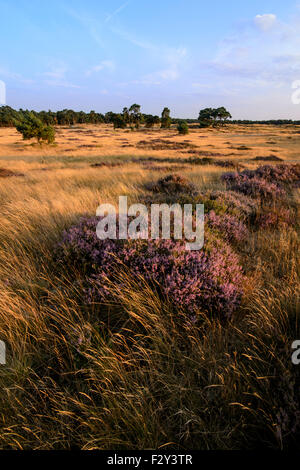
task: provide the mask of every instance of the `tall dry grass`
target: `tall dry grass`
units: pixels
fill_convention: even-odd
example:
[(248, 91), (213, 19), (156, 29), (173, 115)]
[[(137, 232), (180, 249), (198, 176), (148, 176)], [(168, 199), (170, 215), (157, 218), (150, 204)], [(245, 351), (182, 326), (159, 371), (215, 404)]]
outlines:
[[(144, 194), (144, 183), (156, 177), (134, 165), (119, 169), (71, 169), (30, 172), (30, 177), (8, 179), (0, 183), (0, 289), (0, 339), (7, 343), (7, 365), (0, 368), (0, 448), (5, 449), (151, 449), (163, 446), (184, 449), (234, 449), (258, 447), (273, 448), (296, 448), (299, 437), (299, 368), (291, 363), (291, 343), (300, 338), (299, 319), (299, 239), (295, 228), (251, 233), (241, 255), (249, 280), (242, 307), (230, 324), (203, 315), (200, 323), (192, 326), (180, 308), (176, 312), (146, 285), (137, 287), (127, 271), (122, 273), (122, 290), (118, 291), (119, 305), (94, 305), (88, 308), (82, 300), (80, 285), (72, 284), (70, 275), (54, 263), (53, 250), (63, 231), (85, 213), (93, 214), (100, 202), (117, 202), (118, 195), (128, 195), (133, 202)], [(217, 188), (220, 169), (202, 167), (186, 174), (200, 187)]]

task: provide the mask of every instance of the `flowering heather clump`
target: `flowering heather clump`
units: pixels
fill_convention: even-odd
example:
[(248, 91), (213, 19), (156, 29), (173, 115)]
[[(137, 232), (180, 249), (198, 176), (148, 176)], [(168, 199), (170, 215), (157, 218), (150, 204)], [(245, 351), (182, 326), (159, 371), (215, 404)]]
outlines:
[(153, 185), (149, 188), (154, 192), (158, 192), (157, 193), (161, 192), (169, 194), (173, 194), (184, 193), (188, 194), (193, 195), (197, 193), (196, 189), (193, 184), (186, 179), (176, 174), (171, 174), (160, 179)]
[(248, 230), (244, 223), (232, 215), (226, 214), (221, 216), (217, 214), (212, 210), (206, 215), (205, 222), (209, 228), (218, 230), (223, 236), (226, 242), (230, 243), (234, 242), (238, 243), (246, 239), (248, 234)]
[(206, 240), (204, 248), (198, 251), (186, 251), (185, 241), (163, 240), (98, 240), (96, 233), (96, 228), (99, 218), (83, 218), (79, 224), (64, 232), (63, 239), (58, 248), (57, 254), (61, 262), (70, 263), (82, 272), (86, 287), (85, 293), (88, 301), (118, 300), (112, 298), (108, 286), (108, 280), (116, 283), (115, 276), (123, 265), (129, 268), (130, 272), (138, 283), (141, 277), (160, 290), (162, 295), (168, 297), (169, 301), (184, 308), (193, 315), (199, 310), (230, 317), (240, 302), (244, 277), (236, 255), (227, 244), (208, 234), (210, 238)]
[(255, 215), (257, 208), (257, 203), (251, 198), (243, 194), (228, 190), (229, 191), (220, 191), (216, 190), (211, 192), (205, 193), (202, 197), (201, 195), (205, 208), (209, 210), (213, 210), (219, 215), (225, 214), (229, 214), (233, 215), (242, 220), (246, 220), (251, 218)]
[(297, 182), (300, 178), (300, 164), (290, 164), (292, 165), (284, 164), (277, 165), (265, 165), (260, 167), (255, 170), (245, 170), (241, 173), (251, 178), (257, 177), (262, 178), (270, 182), (285, 183), (292, 183)]
[(237, 191), (252, 197), (259, 197), (263, 199), (273, 199), (281, 196), (285, 193), (282, 187), (285, 184), (299, 184), (300, 176), (300, 164), (291, 165), (282, 164), (274, 166), (266, 165), (260, 167), (255, 170), (244, 169), (241, 173), (235, 172), (226, 173), (222, 175), (222, 180), (228, 185), (230, 189)]
[(258, 176), (249, 175), (250, 170), (244, 170), (248, 173), (241, 172), (243, 173), (232, 172), (223, 174), (221, 179), (228, 185), (231, 190), (239, 192), (247, 196), (254, 197), (252, 198), (258, 197), (264, 200), (271, 199), (275, 199), (284, 195), (284, 190), (282, 189), (275, 183), (270, 182), (265, 179), (257, 177)]
[(279, 207), (281, 208), (273, 208), (261, 214), (257, 219), (257, 223), (260, 228), (266, 229), (276, 227), (280, 227), (289, 226), (293, 224), (294, 219), (290, 210), (285, 208)]

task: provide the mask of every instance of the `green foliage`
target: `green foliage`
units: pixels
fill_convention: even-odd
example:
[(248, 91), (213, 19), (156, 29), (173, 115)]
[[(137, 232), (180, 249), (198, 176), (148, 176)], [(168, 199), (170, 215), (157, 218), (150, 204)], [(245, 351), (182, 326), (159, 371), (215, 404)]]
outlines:
[(219, 125), (224, 125), (224, 124), (227, 120), (232, 118), (231, 114), (227, 111), (225, 107), (221, 107), (219, 108), (206, 108), (200, 111), (198, 120), (200, 124), (200, 127), (208, 127), (212, 126), (215, 127)]
[(142, 115), (140, 111), (141, 110), (141, 106), (137, 104), (133, 104), (129, 109), (130, 123), (134, 125), (137, 129), (139, 128), (142, 121)]
[(189, 133), (189, 129), (188, 125), (186, 121), (182, 121), (178, 123), (177, 129), (180, 135), (185, 135)]
[(163, 110), (161, 118), (161, 128), (170, 128), (172, 121), (171, 117), (170, 116), (170, 109), (166, 107)]
[(55, 130), (51, 125), (46, 125), (32, 112), (25, 111), (22, 115), (20, 119), (15, 121), (16, 128), (18, 132), (22, 134), (24, 140), (28, 140), (34, 138), (36, 138), (38, 142), (44, 141), (49, 144), (55, 142)]
[(150, 115), (144, 115), (144, 119), (146, 127), (149, 128), (154, 127), (154, 125), (156, 125), (160, 124), (160, 120), (159, 116), (155, 115), (156, 116)]
[(113, 125), (114, 125), (114, 129), (119, 128), (126, 128), (126, 123), (124, 119), (124, 116), (120, 114), (115, 114), (112, 119)]

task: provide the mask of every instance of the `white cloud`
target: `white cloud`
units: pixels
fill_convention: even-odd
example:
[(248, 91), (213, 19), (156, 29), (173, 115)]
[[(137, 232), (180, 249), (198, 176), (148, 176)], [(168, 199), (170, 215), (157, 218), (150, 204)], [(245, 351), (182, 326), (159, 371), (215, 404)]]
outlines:
[(105, 23), (107, 23), (115, 16), (119, 14), (122, 10), (128, 6), (131, 1), (132, 0), (128, 0), (118, 8), (112, 13), (106, 16)]
[(20, 74), (10, 71), (10, 69), (6, 67), (0, 67), (0, 79), (3, 78), (15, 81), (21, 83), (25, 85), (29, 85), (34, 83), (34, 80), (25, 78)]
[(277, 21), (277, 18), (275, 14), (265, 14), (261, 15), (259, 14), (254, 18), (254, 22), (258, 29), (265, 32), (268, 31), (273, 28)]
[(110, 60), (103, 60), (97, 65), (86, 71), (86, 76), (89, 76), (95, 73), (105, 70), (112, 72), (114, 71), (116, 67), (114, 61)]
[(44, 73), (45, 76), (51, 78), (49, 79), (61, 80), (65, 78), (65, 75), (67, 71), (67, 69), (66, 65), (60, 65), (52, 68), (52, 70)]
[(67, 80), (66, 75), (68, 71), (68, 68), (66, 64), (62, 62), (60, 62), (57, 64), (52, 66), (49, 71), (43, 73), (43, 76), (46, 77), (45, 82), (46, 85), (50, 86), (68, 88), (79, 88), (81, 87), (77, 85), (72, 83)]

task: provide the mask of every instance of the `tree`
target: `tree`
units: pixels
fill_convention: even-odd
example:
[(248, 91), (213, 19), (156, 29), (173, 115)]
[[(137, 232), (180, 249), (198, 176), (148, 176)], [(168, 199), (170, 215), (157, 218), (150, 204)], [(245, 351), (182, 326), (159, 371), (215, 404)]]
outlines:
[(48, 144), (55, 142), (55, 130), (52, 126), (44, 124), (33, 112), (25, 111), (15, 123), (17, 131), (21, 133), (24, 140), (28, 140), (32, 138), (36, 138), (39, 144), (42, 141), (47, 141)]
[(229, 111), (227, 111), (225, 107), (221, 107), (216, 109), (216, 121), (220, 122), (219, 123), (219, 124), (224, 125), (228, 119), (232, 119), (232, 117)]
[(180, 135), (185, 135), (189, 133), (189, 129), (188, 125), (186, 121), (182, 121), (178, 123), (177, 129)]
[(122, 113), (123, 118), (125, 123), (128, 124), (130, 123), (130, 115), (129, 111), (127, 107), (124, 107)]
[(162, 112), (161, 121), (161, 128), (170, 128), (172, 120), (171, 121), (170, 113), (170, 109), (166, 107), (165, 107)]
[(126, 128), (127, 126), (123, 116), (120, 114), (115, 114), (112, 118), (113, 126), (114, 124), (114, 129), (121, 128)]
[(147, 128), (152, 128), (154, 125), (159, 124), (160, 124), (160, 120), (159, 116), (155, 115), (156, 116), (150, 115), (144, 115), (144, 117), (145, 123)]
[(207, 127), (211, 126), (215, 127), (219, 125), (224, 125), (227, 119), (232, 118), (231, 114), (227, 111), (225, 107), (222, 107), (218, 108), (206, 108), (200, 111), (198, 119), (201, 128), (202, 127)]
[(141, 110), (141, 106), (137, 104), (133, 104), (129, 109), (130, 119), (130, 123), (136, 125), (134, 126), (138, 129), (140, 126), (142, 119), (142, 115), (140, 111)]

